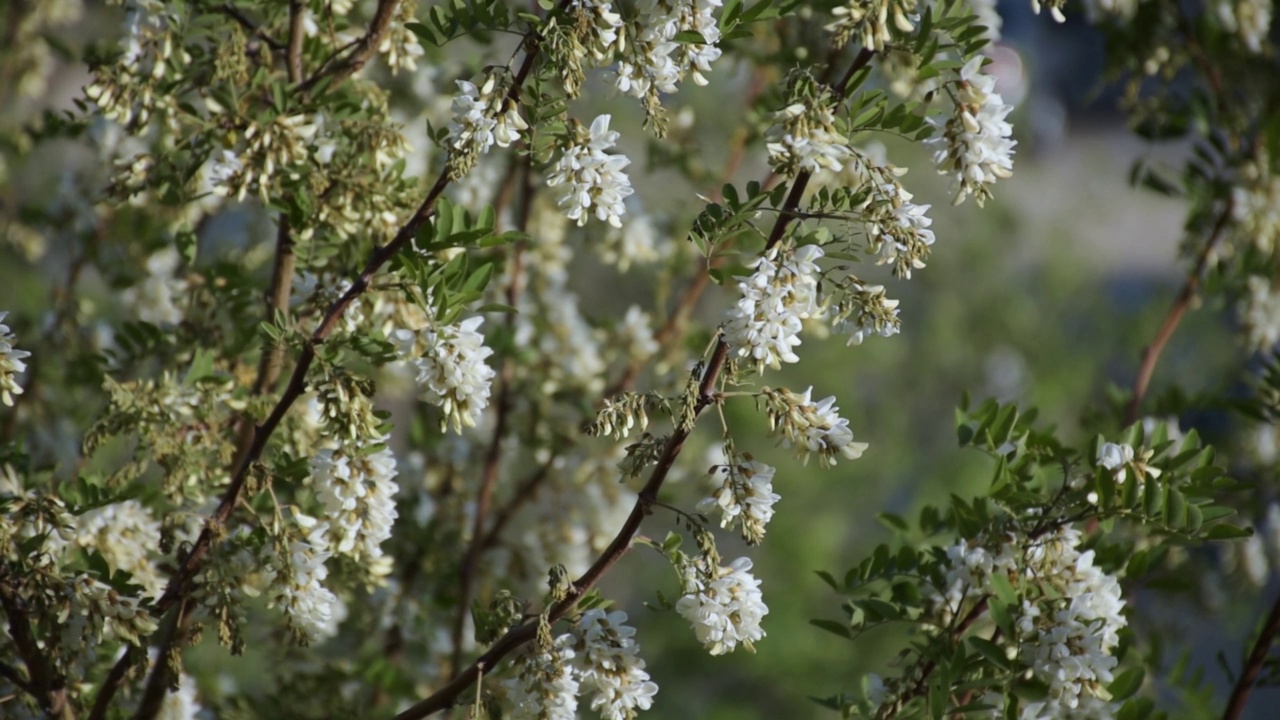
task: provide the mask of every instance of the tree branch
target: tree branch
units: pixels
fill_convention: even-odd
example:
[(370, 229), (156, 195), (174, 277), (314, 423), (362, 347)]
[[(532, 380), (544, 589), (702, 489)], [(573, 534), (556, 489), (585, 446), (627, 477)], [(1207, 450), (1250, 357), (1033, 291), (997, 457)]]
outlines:
[(1233, 205), (1229, 199), (1213, 228), (1209, 238), (1202, 248), (1193, 267), (1150, 345), (1145, 348), (1133, 386), (1131, 396), (1124, 415), (1124, 424), (1129, 425), (1137, 421), (1142, 403), (1162, 352), (1174, 333), (1198, 292), (1208, 261), (1221, 238), (1232, 213)]
[[(220, 535), (240, 497), (251, 469), (261, 456), (270, 437), (294, 403), (304, 393), (307, 374), (316, 357), (316, 348), (328, 338), (352, 302), (366, 291), (375, 273), (416, 236), (418, 230), (434, 213), (437, 202), (450, 182), (447, 171), (442, 171), (420, 206), (389, 243), (375, 250), (370, 259), (345, 293), (331, 304), (325, 315), (303, 347), (285, 390), (267, 419), (255, 429), (248, 451), (236, 466), (232, 479), (217, 508), (169, 581), (164, 592), (152, 608), (154, 616), (162, 616), (183, 597), (209, 551), (216, 535)], [(88, 720), (103, 720), (137, 650), (131, 645), (107, 675), (96, 697)], [(528, 35), (525, 43), (526, 54), (516, 77), (522, 83), (531, 70), (539, 50), (537, 35)], [(383, 1), (379, 5), (379, 12), (396, 3)], [(562, 7), (569, 1), (562, 0)]]
[[(481, 483), (477, 496), (471, 538), (461, 567), (459, 585), (459, 601), (452, 632), (451, 673), (461, 667), (462, 639), (466, 618), (469, 613), (476, 568), (485, 546), (485, 528), (501, 461), (503, 444), (508, 431), (508, 422), (512, 404), (511, 392), (515, 377), (515, 359), (509, 352), (502, 360), (496, 404), (496, 417), (492, 437), (486, 453)], [(520, 162), (518, 172), (520, 192), (520, 201), (515, 229), (521, 232), (527, 231), (532, 201), (531, 160), (527, 154)], [(506, 291), (506, 303), (515, 308), (522, 290), (524, 269), (523, 260), (523, 244), (517, 244), (512, 251), (511, 278)], [(506, 315), (505, 324), (509, 332), (514, 329), (515, 314)]]
[(1280, 596), (1271, 609), (1255, 642), (1248, 658), (1234, 686), (1223, 715), (1223, 720), (1238, 720), (1242, 715), (1249, 696), (1269, 655), (1280, 627)]
[(323, 66), (296, 88), (299, 93), (305, 95), (313, 89), (324, 79), (330, 79), (332, 83), (339, 83), (362, 69), (376, 52), (391, 24), (399, 4), (399, 0), (379, 0), (373, 19), (367, 32), (354, 43), (347, 57), (331, 65), (327, 64)]
[[(688, 424), (675, 427), (625, 522), (609, 545), (586, 572), (573, 582), (566, 597), (548, 611), (549, 622), (553, 623), (564, 617), (573, 609), (580, 598), (595, 586), (612, 567), (628, 552), (641, 523), (657, 500), (659, 492), (702, 412), (715, 402), (714, 391), (729, 360), (730, 347), (721, 334), (699, 381), (697, 398)], [(453, 706), (459, 696), (478, 679), (481, 673), (496, 666), (501, 660), (537, 636), (537, 619), (526, 622), (510, 630), (500, 638), (480, 657), (436, 692), (397, 715), (394, 720), (418, 720)], [(792, 219), (809, 179), (809, 173), (800, 173), (789, 193), (783, 208), (792, 211), (779, 213), (766, 243), (766, 251), (780, 241)], [(849, 75), (870, 60), (870, 53), (864, 49), (854, 61), (856, 67)]]
[(41, 707), (52, 717), (72, 717), (65, 686), (65, 679), (60, 676), (41, 650), (28, 616), (26, 606), (6, 588), (0, 591), (0, 604), (7, 617), (10, 636), (13, 640), (19, 655), (26, 667), (30, 682), (20, 686), (32, 693)]

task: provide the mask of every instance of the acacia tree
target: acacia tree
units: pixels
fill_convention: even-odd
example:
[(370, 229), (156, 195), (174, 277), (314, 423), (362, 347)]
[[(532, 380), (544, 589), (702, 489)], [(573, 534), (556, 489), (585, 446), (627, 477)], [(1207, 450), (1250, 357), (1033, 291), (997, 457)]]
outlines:
[[(6, 163), (69, 142), (94, 159), (66, 173), (56, 199), (26, 197), (6, 228), (6, 260), (58, 278), (44, 315), (0, 315), (1, 604), (7, 627), (0, 673), (4, 716), (425, 716), (461, 705), (477, 716), (630, 718), (651, 707), (658, 692), (626, 614), (595, 588), (634, 548), (653, 548), (670, 562), (676, 580), (656, 598), (714, 656), (761, 644), (767, 607), (750, 557), (721, 557), (716, 527), (759, 545), (774, 513), (776, 471), (738, 443), (725, 406), (750, 405), (794, 456), (837, 474), (866, 450), (828, 392), (771, 386), (808, 337), (835, 333), (854, 346), (896, 335), (901, 321), (892, 288), (926, 269), (936, 234), (906, 175), (873, 140), (886, 134), (927, 146), (935, 170), (953, 179), (953, 201), (981, 207), (1014, 166), (1012, 111), (984, 66), (1001, 22), (992, 2), (726, 0), (537, 3), (296, 0), (269, 3), (136, 0), (108, 12), (126, 21), (122, 37), (102, 32), (83, 53), (92, 74), (76, 107), (7, 131)], [(1133, 181), (1187, 199), (1188, 280), (1115, 409), (1089, 421), (1095, 440), (1076, 448), (1011, 404), (961, 408), (959, 440), (993, 458), (990, 489), (908, 519), (884, 515), (901, 536), (840, 577), (819, 573), (843, 598), (844, 617), (814, 624), (851, 640), (890, 622), (912, 627), (900, 655), (826, 704), (850, 717), (1143, 717), (1155, 712), (1156, 629), (1142, 627), (1127, 589), (1205, 562), (1187, 548), (1246, 536), (1246, 557), (1263, 541), (1229, 520), (1237, 504), (1256, 516), (1268, 484), (1231, 480), (1197, 434), (1141, 416), (1163, 347), (1198, 297), (1238, 304), (1247, 342), (1267, 356), (1280, 338), (1274, 250), (1280, 230), (1278, 71), (1268, 1), (1089, 3), (1136, 131), (1152, 139), (1190, 136), (1193, 150), (1179, 174), (1142, 162)], [(7, 93), (40, 94), (60, 26), (80, 17), (80, 2), (14, 4), (4, 50)], [(232, 656), (250, 650), (273, 667), (271, 693), (238, 692), (186, 674), (183, 653), (209, 629)], [(700, 194), (648, 209), (636, 201), (619, 120), (634, 111), (646, 178), (679, 177)], [(643, 272), (648, 296), (613, 319), (585, 311), (578, 296), (596, 278)], [(679, 100), (685, 82), (730, 85), (743, 104), (737, 126), (721, 115), (694, 122)], [(675, 476), (702, 474), (707, 463), (683, 450), (699, 426), (716, 449), (705, 501), (683, 509), (663, 500)], [(1224, 716), (1238, 717), (1264, 666), (1280, 621), (1278, 604), (1242, 665)], [(1236, 407), (1272, 427), (1280, 383), (1273, 368)], [(1235, 477), (1261, 479), (1275, 459), (1240, 457)], [(1175, 392), (1158, 402), (1162, 418), (1193, 405)], [(706, 293), (722, 312), (696, 313)]]

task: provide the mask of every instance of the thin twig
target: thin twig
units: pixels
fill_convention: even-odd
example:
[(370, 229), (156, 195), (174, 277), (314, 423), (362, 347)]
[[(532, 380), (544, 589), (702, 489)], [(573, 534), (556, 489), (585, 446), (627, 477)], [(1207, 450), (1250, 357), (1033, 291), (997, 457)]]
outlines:
[[(498, 380), (494, 430), (487, 450), (475, 507), (471, 538), (460, 570), (458, 606), (452, 631), (451, 673), (460, 667), (463, 647), (462, 637), (470, 606), (477, 565), (484, 548), (484, 531), (497, 480), (512, 404), (512, 388), (515, 378), (515, 359), (509, 352), (503, 359)], [(532, 201), (532, 192), (530, 159), (527, 155), (518, 165), (520, 200), (515, 230), (522, 232), (527, 231)], [(506, 303), (515, 308), (522, 290), (524, 270), (523, 256), (524, 247), (522, 242), (513, 248), (509, 282), (506, 291)], [(507, 314), (506, 325), (508, 332), (514, 329), (515, 314)]]
[(61, 677), (41, 649), (30, 622), (26, 607), (6, 589), (0, 590), (0, 605), (7, 616), (9, 633), (20, 658), (26, 666), (30, 681), (28, 687), (42, 708), (52, 717), (72, 717), (65, 686), (65, 678)]
[(1165, 317), (1151, 344), (1145, 348), (1132, 390), (1132, 394), (1124, 415), (1126, 426), (1137, 421), (1140, 409), (1161, 354), (1187, 312), (1196, 296), (1209, 260), (1222, 236), (1232, 213), (1233, 204), (1229, 199), (1213, 228), (1211, 234), (1198, 255), (1195, 264)]
[(296, 85), (302, 82), (303, 78), (302, 49), (303, 51), (304, 26), (303, 22), (305, 8), (303, 0), (290, 0), (289, 7), (289, 38), (286, 59), (287, 71), (290, 84)]
[(339, 83), (362, 69), (378, 50), (383, 38), (390, 28), (399, 4), (399, 0), (379, 0), (368, 31), (356, 41), (345, 58), (332, 64), (326, 64), (298, 86), (298, 94), (306, 95), (323, 80), (328, 79), (334, 84)]
[(280, 52), (285, 50), (285, 45), (271, 37), (255, 22), (245, 15), (236, 7), (228, 3), (217, 9), (232, 19), (238, 24), (267, 44), (273, 51)]
[(1280, 628), (1280, 598), (1277, 598), (1268, 615), (1245, 664), (1234, 686), (1223, 715), (1223, 720), (1237, 720), (1241, 717), (1250, 694), (1267, 660)]

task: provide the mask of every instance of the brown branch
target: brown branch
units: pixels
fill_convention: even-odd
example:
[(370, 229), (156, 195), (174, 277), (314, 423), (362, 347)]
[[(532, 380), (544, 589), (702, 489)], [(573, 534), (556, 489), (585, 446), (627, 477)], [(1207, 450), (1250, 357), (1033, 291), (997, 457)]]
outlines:
[(1228, 200), (1211, 233), (1198, 255), (1195, 264), (1165, 317), (1151, 344), (1145, 348), (1132, 390), (1132, 395), (1125, 411), (1124, 422), (1126, 426), (1137, 421), (1142, 403), (1162, 352), (1179, 325), (1182, 318), (1189, 309), (1198, 291), (1210, 257), (1222, 236), (1232, 213), (1233, 203)]
[(232, 4), (228, 3), (218, 8), (218, 10), (229, 17), (251, 34), (264, 42), (274, 51), (279, 52), (285, 50), (285, 45), (271, 37), (257, 24)]
[(1280, 598), (1277, 598), (1268, 615), (1245, 664), (1233, 688), (1223, 716), (1223, 720), (1238, 720), (1242, 715), (1249, 696), (1269, 655), (1280, 627)]
[[(512, 405), (512, 388), (515, 377), (515, 359), (509, 352), (503, 359), (499, 377), (494, 430), (486, 454), (480, 487), (477, 496), (470, 541), (461, 567), (459, 583), (459, 602), (452, 631), (452, 648), (450, 674), (461, 666), (463, 633), (470, 606), (477, 565), (485, 547), (485, 528), (501, 462), (503, 444), (508, 432), (508, 423)], [(532, 202), (531, 159), (527, 154), (519, 163), (517, 173), (521, 197), (515, 229), (521, 232), (527, 231)], [(522, 290), (524, 269), (523, 258), (524, 244), (517, 244), (512, 251), (511, 278), (506, 290), (506, 303), (515, 308)], [(514, 329), (515, 314), (507, 314), (505, 323), (509, 332)]]
[(527, 502), (532, 499), (541, 485), (550, 475), (550, 471), (555, 459), (554, 455), (549, 460), (541, 465), (538, 470), (531, 475), (519, 485), (509, 501), (494, 515), (494, 519), (488, 531), (484, 536), (480, 546), (483, 551), (496, 546), (502, 532), (521, 507)]
[(161, 710), (170, 685), (170, 678), (168, 657), (176, 643), (180, 641), (187, 632), (191, 619), (189, 598), (184, 598), (178, 605), (177, 612), (171, 616), (171, 626), (166, 633), (166, 637), (155, 657), (154, 666), (147, 681), (135, 715), (135, 720), (148, 720), (157, 716)]
[[(896, 716), (898, 710), (911, 700), (924, 695), (927, 690), (928, 680), (937, 666), (937, 660), (930, 659), (922, 666), (920, 675), (910, 690), (894, 700), (893, 704), (886, 704), (876, 717), (880, 720)], [(947, 634), (954, 641), (958, 641), (961, 635), (974, 625), (977, 621), (988, 609), (989, 598), (985, 595), (975, 605)]]
[[(554, 623), (568, 614), (576, 605), (579, 599), (596, 585), (603, 577), (628, 551), (643, 520), (648, 514), (702, 412), (715, 402), (714, 391), (729, 360), (730, 347), (721, 335), (699, 381), (697, 397), (689, 423), (677, 425), (665, 444), (663, 450), (624, 524), (609, 545), (586, 572), (572, 584), (566, 597), (548, 611), (548, 621)], [(417, 720), (453, 706), (461, 694), (487, 669), (495, 667), (502, 659), (535, 637), (538, 625), (538, 620), (531, 620), (513, 628), (496, 641), (493, 646), (447, 684), (428, 697), (395, 716), (395, 720)], [(809, 179), (809, 173), (802, 173), (797, 178), (768, 237), (766, 251), (780, 241), (792, 220)], [(870, 58), (864, 50), (854, 62), (864, 65)]]
[(327, 63), (298, 86), (298, 92), (304, 95), (310, 92), (323, 80), (327, 79), (335, 84), (344, 80), (362, 69), (377, 51), (394, 18), (400, 0), (379, 0), (376, 10), (368, 31), (353, 44), (349, 53), (345, 58), (331, 65)]
[(0, 605), (7, 616), (9, 632), (19, 655), (26, 667), (30, 682), (25, 688), (33, 694), (40, 705), (51, 717), (72, 717), (64, 679), (57, 673), (56, 669), (41, 650), (23, 603), (6, 588), (0, 592)]
[(289, 38), (286, 59), (288, 77), (290, 84), (297, 85), (303, 81), (303, 71), (302, 54), (304, 33), (303, 18), (305, 7), (302, 0), (290, 0), (289, 7)]
[[(217, 508), (168, 583), (164, 592), (151, 609), (154, 615), (162, 616), (182, 598), (212, 545), (215, 536), (220, 535), (246, 484), (250, 470), (261, 456), (269, 439), (293, 404), (304, 393), (307, 373), (316, 357), (316, 348), (328, 338), (351, 303), (366, 291), (375, 273), (415, 237), (419, 229), (434, 213), (437, 202), (450, 182), (448, 172), (442, 171), (419, 207), (388, 244), (376, 249), (364, 268), (345, 293), (331, 304), (325, 315), (303, 347), (285, 390), (267, 419), (255, 429), (248, 451), (236, 466), (232, 479)], [(131, 645), (108, 674), (97, 694), (88, 720), (103, 720), (137, 650)], [(530, 35), (525, 43), (526, 53), (517, 75), (518, 82), (523, 82), (531, 70), (539, 50), (537, 35)], [(394, 2), (381, 2), (378, 11)], [(562, 0), (562, 7), (570, 0)]]

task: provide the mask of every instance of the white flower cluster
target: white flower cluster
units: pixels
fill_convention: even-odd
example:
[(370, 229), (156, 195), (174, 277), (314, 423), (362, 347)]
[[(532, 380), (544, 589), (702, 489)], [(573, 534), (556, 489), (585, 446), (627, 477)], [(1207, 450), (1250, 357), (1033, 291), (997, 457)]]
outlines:
[(981, 73), (981, 67), (985, 57), (979, 54), (965, 64), (959, 74), (959, 81), (950, 86), (956, 113), (944, 123), (931, 117), (931, 122), (942, 133), (926, 142), (939, 148), (935, 152), (935, 161), (941, 173), (954, 175), (956, 188), (955, 204), (961, 204), (971, 193), (980, 206), (991, 193), (987, 186), (1012, 175), (1012, 157), (1016, 143), (1011, 137), (1012, 127), (1005, 119), (1012, 110), (994, 90), (995, 78)]
[(437, 329), (429, 326), (416, 332), (404, 329), (393, 331), (392, 338), (402, 359), (407, 360), (416, 370), (416, 379), (427, 402), (440, 406), (444, 412), (442, 430), (451, 424), (457, 433), (464, 427), (474, 427), (482, 410), (487, 406), (494, 372), (484, 361), (494, 352), (484, 345), (484, 337), (477, 330), (484, 318), (476, 316), (452, 325)]
[(801, 344), (802, 321), (815, 315), (819, 309), (818, 277), (821, 271), (816, 261), (825, 254), (818, 245), (807, 245), (791, 251), (773, 249), (755, 260), (753, 274), (737, 283), (742, 298), (726, 313), (724, 324), (725, 340), (739, 357), (751, 359), (760, 371), (766, 366), (779, 370), (782, 362), (793, 363), (799, 360), (793, 349)]
[(780, 175), (792, 177), (802, 172), (812, 173), (822, 170), (841, 171), (853, 152), (846, 137), (837, 131), (828, 93), (822, 92), (790, 105), (772, 115), (772, 123), (765, 136), (771, 167)]
[(855, 283), (848, 289), (850, 296), (856, 301), (850, 308), (848, 313), (837, 319), (833, 326), (834, 331), (849, 334), (848, 346), (859, 345), (870, 336), (890, 337), (899, 333), (901, 326), (899, 318), (899, 300), (888, 298), (884, 286)]
[(181, 258), (176, 248), (166, 247), (150, 255), (146, 262), (148, 276), (138, 285), (123, 291), (122, 298), (138, 319), (158, 326), (175, 325), (183, 320), (180, 296), (188, 290), (188, 282), (184, 279), (175, 277), (175, 273), (181, 262)]
[(850, 0), (847, 4), (834, 8), (831, 13), (836, 19), (824, 28), (835, 35), (836, 46), (842, 47), (856, 37), (862, 46), (882, 53), (891, 41), (893, 29), (903, 33), (914, 32), (915, 26), (912, 18), (918, 16), (917, 0)]
[(397, 17), (391, 21), (386, 32), (383, 36), (378, 48), (379, 53), (386, 56), (386, 62), (394, 75), (403, 70), (413, 71), (417, 69), (416, 61), (425, 55), (425, 50), (421, 45), (416, 34), (406, 27), (407, 23), (416, 22), (416, 5), (412, 3), (405, 3), (400, 6)]
[[(497, 84), (497, 76), (489, 74), (480, 88), (468, 81), (458, 79), (457, 86), (461, 92), (454, 98), (447, 142), (453, 154), (451, 162), (457, 162), (459, 169), (469, 169), (474, 163), (476, 157), (487, 152), (494, 145), (505, 148), (518, 141), (522, 132), (528, 129), (528, 125), (519, 113), (517, 106)], [(453, 156), (466, 160), (455, 161)]]
[(595, 244), (603, 262), (616, 266), (620, 272), (627, 272), (633, 264), (650, 264), (660, 261), (669, 255), (672, 248), (669, 243), (661, 243), (650, 214), (633, 210), (629, 214), (630, 218), (621, 228), (610, 227), (601, 243)]
[(1247, 282), (1247, 295), (1238, 302), (1238, 313), (1244, 328), (1246, 344), (1250, 351), (1267, 353), (1271, 352), (1280, 341), (1280, 294), (1276, 291), (1270, 278), (1259, 275), (1249, 275)]
[(598, 608), (585, 612), (574, 628), (572, 646), (575, 652), (573, 663), (581, 688), (594, 693), (590, 708), (600, 713), (605, 720), (628, 720), (636, 715), (637, 711), (649, 709), (658, 690), (645, 669), (645, 661), (638, 656), (639, 647), (634, 640), (635, 629), (626, 625), (627, 614), (617, 611), (608, 613)]
[(1217, 15), (1225, 30), (1236, 34), (1249, 50), (1255, 54), (1262, 54), (1271, 28), (1274, 13), (1273, 0), (1219, 0), (1216, 4)]
[(149, 597), (158, 599), (166, 584), (150, 556), (160, 547), (161, 526), (148, 509), (136, 500), (127, 500), (89, 511), (80, 517), (77, 523), (75, 544), (83, 548), (91, 548), (99, 552), (113, 571), (122, 570), (130, 574), (133, 582), (142, 586)]
[(862, 185), (870, 189), (866, 199), (858, 209), (861, 214), (869, 250), (878, 256), (877, 264), (893, 264), (895, 274), (909, 280), (913, 270), (925, 268), (925, 259), (935, 241), (935, 234), (930, 228), (933, 220), (927, 214), (932, 205), (918, 205), (913, 202), (913, 195), (905, 189), (898, 177), (907, 173), (905, 169), (882, 163), (859, 154), (856, 162), (851, 165), (854, 170), (850, 179), (855, 186)]
[[(675, 93), (681, 80), (691, 72), (695, 84), (706, 85), (708, 81), (703, 73), (710, 73), (710, 65), (723, 54), (716, 45), (721, 37), (714, 11), (723, 5), (722, 0), (642, 0), (637, 7), (636, 29), (628, 44), (628, 53), (619, 65), (616, 87), (623, 92), (641, 98), (657, 93)], [(682, 32), (697, 32), (705, 42), (676, 42), (675, 37)]]
[(552, 647), (547, 651), (533, 650), (522, 656), (522, 668), (518, 677), (511, 678), (501, 683), (505, 690), (509, 714), (512, 720), (577, 720), (577, 710), (580, 685), (571, 662), (574, 658), (574, 651), (569, 647), (573, 636), (566, 634), (556, 639)]
[(113, 588), (87, 574), (80, 574), (71, 581), (68, 588), (71, 603), (61, 616), (63, 638), (75, 638), (75, 644), (96, 645), (95, 638), (120, 639), (140, 646), (144, 639), (158, 628), (158, 623), (140, 603), (138, 599), (121, 595)]
[(637, 305), (632, 305), (628, 309), (618, 328), (618, 335), (629, 357), (641, 360), (646, 359), (658, 352), (659, 346), (652, 329), (650, 316)]
[(587, 131), (575, 123), (574, 137), (554, 166), (546, 182), (551, 187), (564, 186), (558, 198), (558, 205), (569, 219), (575, 220), (579, 226), (585, 225), (588, 218), (587, 210), (594, 208), (596, 217), (615, 227), (621, 227), (621, 217), (625, 212), (624, 199), (634, 193), (629, 178), (623, 171), (631, 162), (626, 156), (605, 154), (615, 146), (619, 136), (618, 132), (609, 130), (611, 115), (598, 115)]
[(992, 578), (999, 573), (1009, 579), (1022, 595), (1021, 607), (1013, 608), (1018, 661), (1049, 687), (1048, 697), (1027, 718), (1054, 718), (1060, 710), (1076, 709), (1093, 698), (1103, 698), (1117, 661), (1111, 654), (1119, 642), (1119, 631), (1128, 624), (1122, 613), (1125, 604), (1117, 578), (1094, 566), (1094, 551), (1079, 552), (1082, 534), (1074, 528), (1061, 527), (1043, 536), (1020, 541), (1009, 535), (992, 549), (982, 542), (962, 540), (947, 549), (949, 567), (946, 574), (947, 587), (935, 593), (934, 600), (946, 618), (956, 615), (965, 600), (996, 594)]
[(14, 403), (13, 397), (22, 394), (23, 390), (17, 379), (18, 374), (25, 372), (26, 366), (23, 360), (30, 357), (31, 353), (14, 347), (15, 337), (3, 322), (9, 312), (0, 310), (0, 400), (4, 405), (12, 407)]
[(737, 527), (745, 541), (751, 544), (759, 544), (763, 539), (767, 525), (774, 513), (773, 506), (781, 497), (773, 492), (772, 483), (776, 470), (770, 466), (751, 459), (745, 459), (740, 463), (713, 466), (711, 475), (714, 483), (718, 474), (724, 476), (714, 493), (700, 502), (697, 507), (698, 511), (704, 513), (718, 508), (721, 514), (721, 528)]
[(1231, 218), (1240, 245), (1251, 245), (1267, 256), (1272, 254), (1280, 243), (1280, 178), (1273, 174), (1268, 163), (1250, 163), (1243, 167), (1240, 180), (1232, 190)]
[[(272, 181), (282, 171), (287, 172), (289, 178), (295, 180), (301, 177), (301, 166), (309, 160), (315, 150), (315, 139), (319, 129), (315, 118), (304, 114), (280, 115), (265, 123), (251, 122), (244, 132), (245, 147), (238, 152), (228, 149), (215, 152), (210, 159), (208, 178), (216, 195), (243, 200), (251, 190), (256, 190), (262, 202), (266, 203), (272, 190)], [(214, 101), (207, 101), (213, 114), (219, 114), (224, 111)]]
[(1057, 532), (1035, 541), (1026, 550), (1027, 580), (1046, 584), (1046, 597), (1055, 598), (1034, 603), (1024, 600), (1022, 611), (1016, 622), (1020, 639), (1019, 660), (1049, 687), (1048, 701), (1070, 708), (1076, 708), (1083, 697), (1105, 697), (1105, 686), (1113, 680), (1112, 671), (1118, 662), (1111, 654), (1119, 642), (1119, 630), (1128, 624), (1122, 613), (1125, 604), (1117, 579), (1094, 566), (1094, 551), (1078, 552), (1082, 533), (1072, 528), (1061, 528)]
[(692, 626), (698, 640), (713, 655), (721, 655), (732, 651), (740, 644), (748, 650), (766, 634), (761, 626), (762, 618), (769, 612), (760, 589), (760, 581), (751, 574), (752, 560), (744, 557), (733, 561), (729, 566), (708, 567), (704, 559), (689, 563), (684, 571), (684, 595), (676, 602), (676, 609)]
[[(400, 487), (393, 479), (396, 474), (396, 460), (389, 448), (382, 446), (374, 451), (357, 444), (337, 450), (323, 449), (310, 459), (311, 472), (317, 497), (323, 504), (337, 543), (335, 551), (363, 562), (374, 575), (384, 575), (390, 570), (389, 562), (383, 562), (381, 543), (390, 537), (394, 523), (398, 516), (394, 498)], [(375, 441), (368, 448), (379, 446)]]
[[(1148, 464), (1155, 451), (1149, 447), (1140, 453), (1136, 453), (1134, 448), (1127, 444), (1104, 442), (1098, 447), (1096, 463), (1111, 472), (1116, 483), (1123, 484), (1127, 477), (1134, 477), (1140, 483), (1160, 477), (1163, 471)], [(1096, 493), (1090, 493), (1088, 501), (1096, 503), (1098, 499)]]
[(780, 390), (765, 389), (760, 395), (765, 401), (772, 431), (782, 430), (782, 446), (794, 448), (797, 456), (807, 462), (810, 455), (816, 453), (823, 468), (836, 465), (839, 455), (849, 459), (858, 459), (868, 446), (861, 442), (855, 442), (847, 420), (839, 416), (834, 395), (816, 402), (811, 400), (812, 386), (801, 395), (784, 389)]
[(121, 56), (113, 68), (119, 71), (119, 77), (108, 77), (100, 74), (85, 89), (86, 95), (98, 106), (104, 117), (125, 126), (136, 128), (146, 127), (156, 111), (166, 112), (176, 107), (176, 100), (172, 95), (156, 92), (156, 83), (192, 60), (179, 43), (174, 43), (172, 24), (165, 3), (158, 0), (132, 0), (126, 4), (127, 12), (124, 33), (120, 41)]
[(340, 600), (323, 584), (328, 574), (325, 563), (331, 555), (327, 535), (329, 524), (306, 516), (295, 515), (295, 519), (303, 529), (305, 537), (291, 542), (288, 559), (276, 558), (272, 563), (275, 574), (276, 595), (275, 604), (280, 606), (297, 638), (307, 644), (333, 636), (341, 619)]
[(504, 681), (513, 718), (520, 720), (572, 720), (576, 715), (579, 694), (592, 693), (591, 708), (607, 720), (630, 720), (640, 711), (649, 709), (658, 690), (645, 669), (645, 661), (638, 656), (639, 647), (634, 640), (635, 629), (626, 625), (627, 615), (622, 612), (607, 612), (597, 608), (585, 612), (570, 632), (557, 637), (548, 651), (535, 650), (526, 655), (521, 676)]

